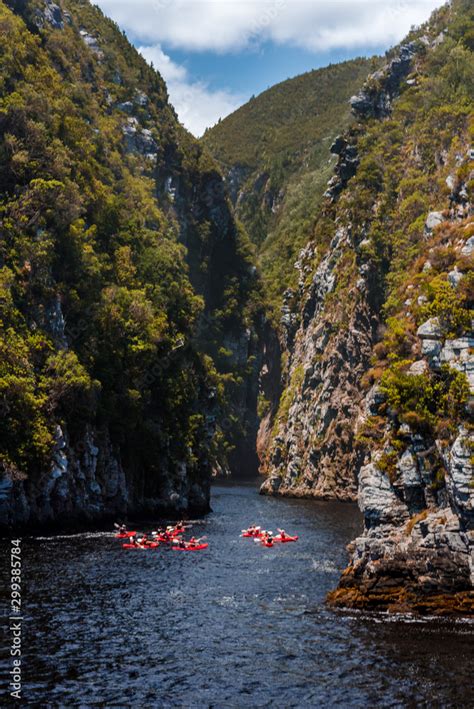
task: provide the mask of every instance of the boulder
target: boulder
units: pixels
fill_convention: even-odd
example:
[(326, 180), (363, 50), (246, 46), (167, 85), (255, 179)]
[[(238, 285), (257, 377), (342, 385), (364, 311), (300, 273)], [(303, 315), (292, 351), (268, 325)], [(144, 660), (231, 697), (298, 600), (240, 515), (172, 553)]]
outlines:
[(451, 285), (453, 288), (457, 288), (462, 279), (463, 279), (464, 275), (455, 267), (453, 270), (448, 273), (448, 280)]
[(430, 319), (424, 323), (418, 328), (417, 333), (418, 337), (424, 340), (437, 340), (441, 339), (443, 335), (441, 327), (439, 317), (435, 317)]
[(415, 362), (411, 365), (408, 371), (409, 374), (415, 376), (425, 374), (429, 368), (427, 362), (423, 359)]
[(422, 355), (426, 357), (431, 358), (439, 357), (442, 348), (442, 344), (439, 340), (431, 339), (423, 339), (422, 344)]
[(435, 229), (435, 227), (442, 223), (445, 219), (442, 213), (437, 211), (434, 211), (429, 213), (425, 222), (425, 232), (429, 234)]
[(462, 247), (461, 254), (464, 256), (470, 256), (474, 251), (474, 236), (471, 236), (466, 242), (463, 248)]

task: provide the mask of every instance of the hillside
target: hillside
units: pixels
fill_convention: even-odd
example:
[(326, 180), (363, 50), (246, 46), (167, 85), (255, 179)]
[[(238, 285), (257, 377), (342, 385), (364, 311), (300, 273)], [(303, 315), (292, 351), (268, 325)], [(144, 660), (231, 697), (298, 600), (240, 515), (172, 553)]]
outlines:
[(346, 128), (350, 120), (349, 98), (358, 90), (368, 74), (380, 64), (380, 60), (361, 58), (309, 72), (278, 84), (257, 96), (205, 133), (202, 141), (222, 167), (238, 218), (244, 223), (253, 242), (257, 245), (265, 284), (270, 301), (277, 308), (284, 289), (295, 284), (293, 264), (299, 251), (309, 238), (318, 206), (332, 172), (334, 162), (329, 149), (335, 136)]
[(259, 289), (250, 243), (234, 220), (222, 190), (220, 173), (199, 144), (179, 125), (161, 77), (149, 67), (114, 24), (86, 0), (0, 2), (2, 45), (0, 52), (0, 402), (2, 409), (0, 506), (2, 526), (65, 524), (146, 510), (176, 512), (208, 509), (210, 472), (228, 466), (232, 452), (254, 456), (258, 361), (257, 332)]
[(386, 64), (368, 79), (351, 101), (354, 123), (333, 145), (339, 161), (316, 219), (313, 237), (297, 258), (298, 290), (285, 304), (283, 369), (284, 389), (271, 429), (266, 421), (267, 446), (262, 461), (268, 476), (263, 493), (318, 498), (358, 499), (365, 521), (365, 533), (351, 545), (351, 562), (330, 600), (338, 605), (438, 612), (473, 613), (474, 487), (472, 406), (474, 393), (473, 270), (474, 240), (473, 203), (474, 10), (471, 2), (456, 0), (437, 11), (426, 25), (414, 31), (388, 55)]

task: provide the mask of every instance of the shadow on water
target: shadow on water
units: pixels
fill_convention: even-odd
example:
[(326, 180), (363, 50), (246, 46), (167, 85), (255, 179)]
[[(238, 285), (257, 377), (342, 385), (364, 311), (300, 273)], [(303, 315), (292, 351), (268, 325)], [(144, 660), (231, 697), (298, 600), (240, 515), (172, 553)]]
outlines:
[[(209, 548), (201, 553), (179, 554), (165, 548), (145, 552), (125, 551), (111, 533), (94, 533), (23, 540), (24, 612), (24, 692), (26, 700), (44, 706), (125, 706), (210, 708), (287, 707), (470, 706), (470, 658), (467, 651), (474, 635), (471, 624), (434, 621), (421, 622), (331, 611), (324, 604), (325, 595), (335, 586), (347, 560), (346, 544), (362, 529), (358, 507), (350, 504), (277, 499), (258, 496), (255, 484), (227, 483), (213, 486), (213, 513), (195, 522), (192, 533), (208, 536)], [(253, 522), (276, 531), (277, 526), (300, 535), (300, 542), (268, 549), (239, 536), (241, 529)], [(8, 672), (10, 662), (5, 643), (1, 647), (1, 665)], [(2, 567), (2, 597), (6, 597), (7, 570)]]

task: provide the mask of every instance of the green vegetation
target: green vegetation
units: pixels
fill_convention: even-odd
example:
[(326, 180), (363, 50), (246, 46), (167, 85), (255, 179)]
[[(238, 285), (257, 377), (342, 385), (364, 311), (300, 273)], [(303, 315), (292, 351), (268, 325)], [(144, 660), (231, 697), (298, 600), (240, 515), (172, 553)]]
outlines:
[[(416, 329), (429, 318), (438, 318), (444, 338), (455, 338), (470, 330), (474, 304), (472, 257), (461, 256), (461, 247), (473, 232), (472, 218), (465, 212), (452, 222), (446, 209), (446, 220), (428, 236), (424, 231), (427, 212), (448, 206), (447, 176), (458, 187), (464, 183), (472, 204), (473, 196), (468, 154), (473, 138), (474, 58), (471, 44), (474, 27), (474, 10), (471, 3), (461, 0), (436, 11), (428, 25), (418, 32), (434, 38), (447, 27), (445, 40), (417, 56), (414, 86), (403, 86), (401, 98), (395, 102), (391, 117), (383, 122), (370, 120), (359, 127), (358, 148), (362, 158), (358, 172), (341, 198), (338, 209), (352, 224), (364, 225), (364, 244), (358, 259), (378, 280), (377, 285), (385, 319), (382, 339), (374, 348), (373, 367), (364, 378), (366, 388), (378, 381), (386, 398), (385, 412), (414, 429), (449, 441), (456, 434), (457, 424), (466, 420), (469, 388), (465, 375), (444, 366), (439, 372), (428, 370), (423, 374), (413, 374), (408, 371), (411, 364), (422, 356)], [(461, 281), (455, 286), (447, 276), (455, 268)], [(386, 468), (393, 475), (392, 454), (387, 454)], [(366, 443), (371, 437), (368, 427), (361, 433)], [(383, 437), (379, 436), (377, 445), (381, 445)]]
[(311, 237), (321, 200), (334, 166), (334, 160), (329, 151), (333, 139), (348, 126), (350, 119), (349, 99), (360, 87), (369, 72), (378, 67), (380, 60), (362, 58), (312, 71), (274, 86), (249, 102), (207, 132), (201, 140), (221, 165), (225, 174), (237, 175), (238, 191), (241, 195), (236, 206), (237, 216), (242, 220), (259, 252), (262, 273), (268, 300), (278, 316), (282, 292), (295, 285), (297, 274), (293, 266), (299, 252)]
[[(114, 24), (87, 2), (68, 0), (60, 5), (71, 14), (63, 29), (54, 29), (43, 17), (44, 1), (25, 3), (0, 3), (2, 46), (0, 50), (0, 402), (1, 411), (0, 466), (12, 476), (39, 474), (51, 456), (57, 424), (65, 425), (73, 447), (89, 427), (108, 432), (125, 465), (146, 472), (148, 480), (157, 480), (176, 463), (186, 460), (199, 476), (199, 463), (208, 467), (210, 455), (221, 458), (234, 444), (235, 435), (246, 426), (242, 407), (249, 364), (229, 356), (247, 328), (252, 330), (261, 304), (252, 248), (243, 230), (236, 226), (225, 198), (214, 189), (222, 181), (216, 168), (198, 143), (178, 124), (161, 77), (149, 67)], [(210, 443), (207, 415), (235, 422)], [(178, 196), (164, 187), (171, 180)], [(84, 32), (97, 41), (86, 43)], [(227, 351), (219, 350), (225, 338)]]

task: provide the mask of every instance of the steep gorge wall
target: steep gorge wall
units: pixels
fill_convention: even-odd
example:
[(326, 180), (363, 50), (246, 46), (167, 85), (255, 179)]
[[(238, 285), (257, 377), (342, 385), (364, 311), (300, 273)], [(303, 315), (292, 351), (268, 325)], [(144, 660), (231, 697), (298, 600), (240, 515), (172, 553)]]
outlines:
[(472, 613), (474, 609), (473, 577), (474, 437), (472, 422), (473, 382), (472, 197), (473, 180), (472, 109), (474, 98), (472, 44), (469, 39), (474, 20), (471, 4), (460, 1), (445, 6), (393, 53), (386, 67), (372, 76), (351, 102), (357, 122), (331, 148), (339, 157), (313, 237), (298, 259), (299, 289), (286, 293), (282, 322), (285, 334), (284, 389), (263, 460), (265, 494), (358, 500), (365, 519), (365, 532), (350, 547), (351, 561), (330, 601), (336, 605), (444, 613)]
[(0, 410), (3, 422), (0, 437), (0, 524), (3, 529), (76, 525), (129, 514), (178, 514), (209, 511), (211, 474), (232, 464), (232, 448), (255, 451), (260, 309), (258, 277), (246, 235), (234, 221), (218, 169), (199, 144), (178, 124), (161, 77), (148, 67), (115, 25), (87, 2), (39, 0), (27, 3), (13, 0), (0, 5), (5, 40), (2, 46), (1, 138), (0, 343)]

